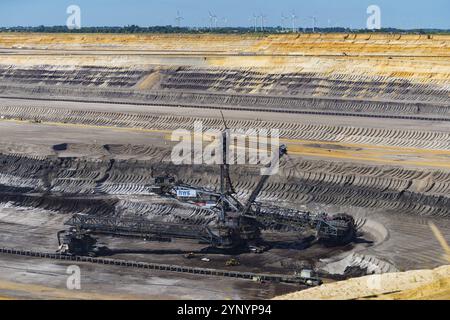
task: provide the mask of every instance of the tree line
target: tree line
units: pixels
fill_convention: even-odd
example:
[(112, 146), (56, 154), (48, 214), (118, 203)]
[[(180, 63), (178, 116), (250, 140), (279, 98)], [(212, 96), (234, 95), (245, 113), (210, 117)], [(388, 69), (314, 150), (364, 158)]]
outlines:
[[(74, 29), (70, 30), (67, 26), (45, 26), (26, 27), (21, 26), (11, 27), (0, 27), (0, 32), (30, 32), (53, 33), (118, 33), (129, 34), (152, 33), (186, 33), (190, 34), (203, 33), (235, 34), (256, 33), (291, 33), (292, 31), (288, 28), (284, 28), (280, 26), (274, 27), (265, 27), (263, 31), (258, 28), (256, 31), (253, 27), (227, 27), (209, 28), (205, 27), (201, 28), (190, 27), (162, 26), (141, 27), (136, 25), (120, 26), (113, 27), (109, 26), (97, 27), (83, 27), (79, 29)], [(344, 32), (363, 33), (371, 32), (382, 33), (404, 33), (427, 34), (449, 34), (450, 30), (440, 29), (417, 29), (405, 30), (393, 28), (383, 28), (379, 30), (371, 31), (364, 29), (352, 29), (341, 27), (335, 27), (331, 28), (315, 28), (315, 33), (340, 33)], [(308, 32), (313, 32), (312, 28), (300, 28), (299, 31)]]

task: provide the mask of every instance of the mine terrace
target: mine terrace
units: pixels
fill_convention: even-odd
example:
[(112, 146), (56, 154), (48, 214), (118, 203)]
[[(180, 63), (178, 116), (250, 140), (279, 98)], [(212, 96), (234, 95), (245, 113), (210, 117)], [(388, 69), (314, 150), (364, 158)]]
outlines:
[[(439, 242), (433, 237), (427, 222), (433, 222), (448, 240), (450, 227), (450, 35), (381, 34), (264, 34), (232, 35), (210, 34), (76, 34), (0, 33), (0, 283), (16, 283), (9, 286), (19, 297), (30, 298), (49, 286), (56, 290), (65, 284), (67, 267), (76, 261), (82, 270), (84, 295), (115, 298), (264, 299), (327, 282), (375, 273), (433, 268), (446, 264)], [(173, 163), (172, 152), (178, 142), (170, 138), (175, 130), (192, 131), (199, 120), (205, 130), (216, 130), (224, 140), (229, 130), (279, 130), (279, 169), (274, 175), (261, 175), (259, 162), (240, 164)], [(56, 291), (56, 297), (69, 298), (68, 293)], [(211, 143), (204, 135), (203, 146)], [(31, 275), (30, 270), (40, 275), (39, 279)], [(314, 268), (316, 275), (304, 272)]]

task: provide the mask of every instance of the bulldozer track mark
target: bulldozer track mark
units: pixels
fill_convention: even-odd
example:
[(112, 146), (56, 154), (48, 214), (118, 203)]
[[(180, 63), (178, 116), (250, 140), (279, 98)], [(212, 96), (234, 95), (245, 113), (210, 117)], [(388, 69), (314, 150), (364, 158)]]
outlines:
[[(281, 102), (277, 103), (272, 107), (270, 106), (266, 107), (259, 105), (257, 101), (248, 96), (240, 97), (246, 99), (247, 103), (240, 102), (233, 104), (223, 102), (216, 98), (211, 104), (202, 102), (206, 100), (201, 96), (205, 94), (190, 94), (198, 97), (198, 102), (180, 102), (182, 101), (190, 101), (188, 93), (183, 93), (178, 100), (171, 102), (164, 98), (159, 99), (157, 96), (144, 98), (145, 102), (121, 100), (110, 101), (110, 100), (71, 98), (40, 98), (36, 96), (31, 99), (41, 101), (52, 101), (71, 102), (94, 103), (124, 105), (147, 106), (157, 106), (183, 108), (208, 109), (221, 110), (262, 112), (296, 114), (334, 116), (368, 118), (409, 120), (432, 121), (446, 122), (450, 121), (450, 106), (430, 107), (430, 112), (424, 112), (425, 107), (417, 107), (411, 108), (411, 103), (406, 103), (407, 106), (398, 108), (382, 107), (382, 103), (375, 103), (369, 108), (362, 108), (361, 105), (365, 104), (364, 100), (360, 100), (358, 103), (352, 102), (349, 108), (345, 106), (339, 108), (339, 101), (329, 101), (329, 106), (321, 107), (317, 104), (320, 99), (314, 98), (309, 99), (303, 98), (304, 99), (295, 98), (300, 101), (305, 105), (301, 107), (296, 106), (291, 108), (285, 107), (280, 108)], [(1, 99), (31, 100), (30, 97), (21, 97), (17, 96), (1, 95)]]
[[(268, 121), (234, 120), (229, 123), (230, 128), (243, 129), (277, 129), (281, 138), (297, 141), (324, 142), (330, 143), (337, 142), (347, 144), (351, 147), (366, 146), (389, 146), (393, 147), (435, 150), (450, 150), (450, 132), (432, 132), (423, 130), (368, 128), (348, 126), (341, 126), (289, 123)], [(165, 132), (168, 134), (177, 129), (193, 130), (195, 121), (201, 121), (204, 128), (220, 129), (222, 125), (221, 119), (204, 117), (162, 116), (147, 114), (140, 114), (128, 112), (110, 112), (79, 110), (73, 110), (53, 107), (9, 106), (0, 103), (0, 114), (3, 120), (34, 121), (52, 124), (71, 125), (81, 125), (116, 129), (139, 130), (145, 132), (144, 130)], [(124, 146), (109, 145), (105, 146), (91, 146), (97, 149), (92, 151), (107, 155), (118, 151)], [(128, 154), (147, 152), (144, 146), (129, 147)], [(158, 156), (157, 152), (148, 156)], [(77, 146), (73, 143), (71, 149)]]

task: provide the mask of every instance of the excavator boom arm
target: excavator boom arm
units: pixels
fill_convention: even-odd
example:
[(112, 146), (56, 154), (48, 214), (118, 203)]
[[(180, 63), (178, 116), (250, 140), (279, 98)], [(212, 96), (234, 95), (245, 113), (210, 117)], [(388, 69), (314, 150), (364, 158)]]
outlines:
[[(242, 214), (243, 215), (247, 215), (251, 207), (262, 190), (270, 176), (270, 171), (267, 175), (262, 175), (257, 185), (249, 197), (243, 209)], [(282, 158), (286, 153), (287, 155), (287, 150), (286, 146), (283, 144), (279, 146), (279, 152), (278, 157), (273, 157), (271, 161), (266, 167), (267, 168), (272, 168), (272, 164), (274, 160), (278, 160)]]

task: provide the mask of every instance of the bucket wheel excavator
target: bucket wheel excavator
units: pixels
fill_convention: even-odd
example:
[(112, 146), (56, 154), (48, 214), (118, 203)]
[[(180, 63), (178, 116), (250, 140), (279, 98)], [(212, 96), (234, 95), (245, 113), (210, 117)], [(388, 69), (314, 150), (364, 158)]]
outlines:
[(273, 163), (287, 154), (287, 149), (285, 145), (280, 145), (277, 153), (272, 152), (272, 160), (266, 167), (266, 174), (262, 175), (258, 183), (246, 201), (242, 203), (237, 197), (230, 176), (228, 160), (228, 142), (230, 138), (229, 130), (225, 125), (225, 129), (222, 133), (222, 155), (225, 160), (220, 166), (220, 186), (219, 191), (205, 189), (188, 185), (178, 182), (172, 177), (163, 176), (154, 178), (151, 187), (153, 191), (161, 196), (170, 197), (179, 201), (181, 205), (190, 206), (195, 205), (191, 198), (196, 198), (197, 203), (206, 199), (209, 205), (202, 208), (212, 211), (216, 217), (215, 223), (206, 225), (195, 225), (159, 222), (143, 218), (134, 218), (100, 217), (93, 215), (75, 214), (66, 223), (71, 229), (58, 232), (59, 252), (63, 254), (78, 255), (101, 255), (107, 252), (104, 247), (99, 247), (92, 235), (99, 234), (107, 234), (117, 236), (131, 236), (143, 238), (147, 240), (168, 241), (175, 239), (194, 239), (213, 248), (226, 251), (243, 250), (262, 251), (266, 249), (261, 238), (261, 230), (277, 228), (301, 233), (307, 229), (315, 231), (315, 236), (318, 241), (333, 245), (344, 245), (352, 241), (355, 237), (358, 226), (352, 216), (345, 214), (338, 214), (331, 216), (324, 213), (316, 214), (274, 206), (265, 206), (255, 201), (272, 173)]

